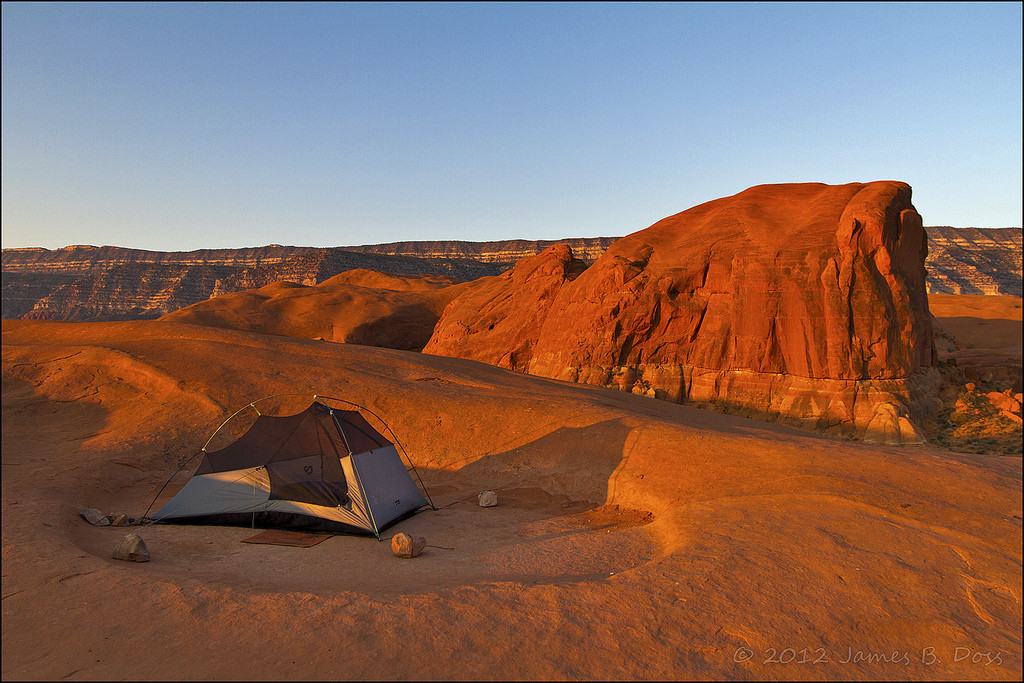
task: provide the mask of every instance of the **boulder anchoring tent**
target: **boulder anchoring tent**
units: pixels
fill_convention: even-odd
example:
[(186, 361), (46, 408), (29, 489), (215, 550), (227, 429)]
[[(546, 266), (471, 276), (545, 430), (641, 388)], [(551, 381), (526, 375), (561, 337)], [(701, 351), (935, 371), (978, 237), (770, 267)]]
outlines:
[[(383, 529), (430, 504), (405, 468), (394, 442), (382, 435), (356, 410), (332, 408), (325, 401), (344, 403), (372, 414), (395, 437), (384, 421), (366, 408), (347, 401), (314, 395), (310, 405), (297, 414), (279, 417), (261, 414), (255, 403), (285, 395), (278, 394), (248, 404), (222, 423), (196, 456), (205, 455), (198, 468), (183, 488), (154, 514), (144, 516), (144, 521), (191, 524), (231, 525), (372, 534), (379, 539)], [(216, 434), (237, 415), (251, 408), (258, 416), (253, 424), (241, 437), (222, 449), (211, 452), (206, 450)]]

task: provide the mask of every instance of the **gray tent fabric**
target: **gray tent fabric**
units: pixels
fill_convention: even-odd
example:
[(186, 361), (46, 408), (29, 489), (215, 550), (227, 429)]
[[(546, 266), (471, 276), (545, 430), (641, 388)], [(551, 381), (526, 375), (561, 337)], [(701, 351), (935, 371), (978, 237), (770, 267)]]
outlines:
[(260, 415), (248, 431), (224, 449), (206, 454), (187, 484), (149, 519), (167, 523), (246, 525), (373, 534), (379, 538), (380, 530), (429, 504), (407, 471), (394, 445), (370, 425), (357, 411), (333, 409), (317, 400), (299, 414), (281, 417)]

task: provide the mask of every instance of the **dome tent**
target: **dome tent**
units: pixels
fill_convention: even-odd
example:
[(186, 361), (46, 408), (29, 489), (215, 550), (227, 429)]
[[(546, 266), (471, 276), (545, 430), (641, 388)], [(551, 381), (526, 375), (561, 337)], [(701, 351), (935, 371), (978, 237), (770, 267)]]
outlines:
[[(299, 530), (373, 534), (379, 539), (381, 530), (429, 504), (401, 461), (396, 445), (371, 426), (359, 411), (328, 407), (325, 400), (361, 407), (343, 400), (317, 396), (299, 413), (279, 417), (262, 414), (255, 405), (276, 395), (249, 404), (224, 421), (200, 452), (205, 456), (194, 474), (176, 495), (146, 520), (167, 523), (258, 526)], [(221, 450), (207, 452), (206, 448), (220, 430), (241, 412), (253, 408), (258, 418), (244, 434)]]

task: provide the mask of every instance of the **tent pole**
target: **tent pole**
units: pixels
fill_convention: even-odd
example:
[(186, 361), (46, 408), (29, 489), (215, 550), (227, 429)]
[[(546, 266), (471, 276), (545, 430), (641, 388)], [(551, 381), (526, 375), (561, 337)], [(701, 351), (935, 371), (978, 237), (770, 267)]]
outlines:
[[(256, 407), (255, 403), (284, 396), (309, 396), (311, 395), (295, 392), (287, 392), (264, 397), (251, 402), (235, 411), (217, 427), (200, 450), (180, 465), (176, 471), (167, 479), (139, 521), (140, 525), (147, 520), (149, 513), (163, 491), (173, 478), (190, 462), (200, 454), (206, 454), (206, 449), (223, 427), (240, 413), (248, 408), (252, 408), (260, 418), (262, 414)], [(428, 501), (432, 510), (438, 511), (415, 465), (391, 428), (381, 417), (365, 406), (343, 399), (312, 394), (313, 400), (325, 399), (346, 404), (365, 411), (377, 419), (387, 430), (402, 453), (415, 474), (416, 478)], [(351, 450), (344, 435), (344, 431), (338, 428), (337, 419), (332, 413), (333, 420), (346, 446)], [(371, 521), (374, 527), (374, 534), (380, 542), (380, 535), (372, 518), (371, 511)]]
[(154, 498), (145, 512), (139, 520), (139, 526), (146, 520), (151, 509), (163, 491), (173, 478), (190, 462), (201, 453), (205, 454), (205, 446), (200, 451), (194, 454), (179, 466), (177, 469), (165, 482)]
[(360, 493), (363, 497), (366, 503), (366, 510), (369, 515), (373, 533), (379, 541), (381, 540), (378, 528), (373, 515), (372, 507), (366, 493), (366, 490), (361, 480), (356, 461), (351, 458), (350, 463), (352, 470), (356, 477), (360, 489)]

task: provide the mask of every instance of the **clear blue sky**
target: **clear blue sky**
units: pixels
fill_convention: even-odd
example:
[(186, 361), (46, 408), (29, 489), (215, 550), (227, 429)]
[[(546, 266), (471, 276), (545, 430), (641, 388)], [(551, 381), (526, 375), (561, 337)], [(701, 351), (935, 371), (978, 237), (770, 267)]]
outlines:
[(87, 244), (173, 250), (265, 245), (338, 246), (425, 239), (481, 240), (625, 235), (695, 205), (763, 183), (906, 180), (926, 225), (1005, 227), (1022, 225), (1022, 3), (680, 4), (539, 3), (367, 4), (330, 3), (120, 4), (2, 2), (2, 232), (4, 248)]

